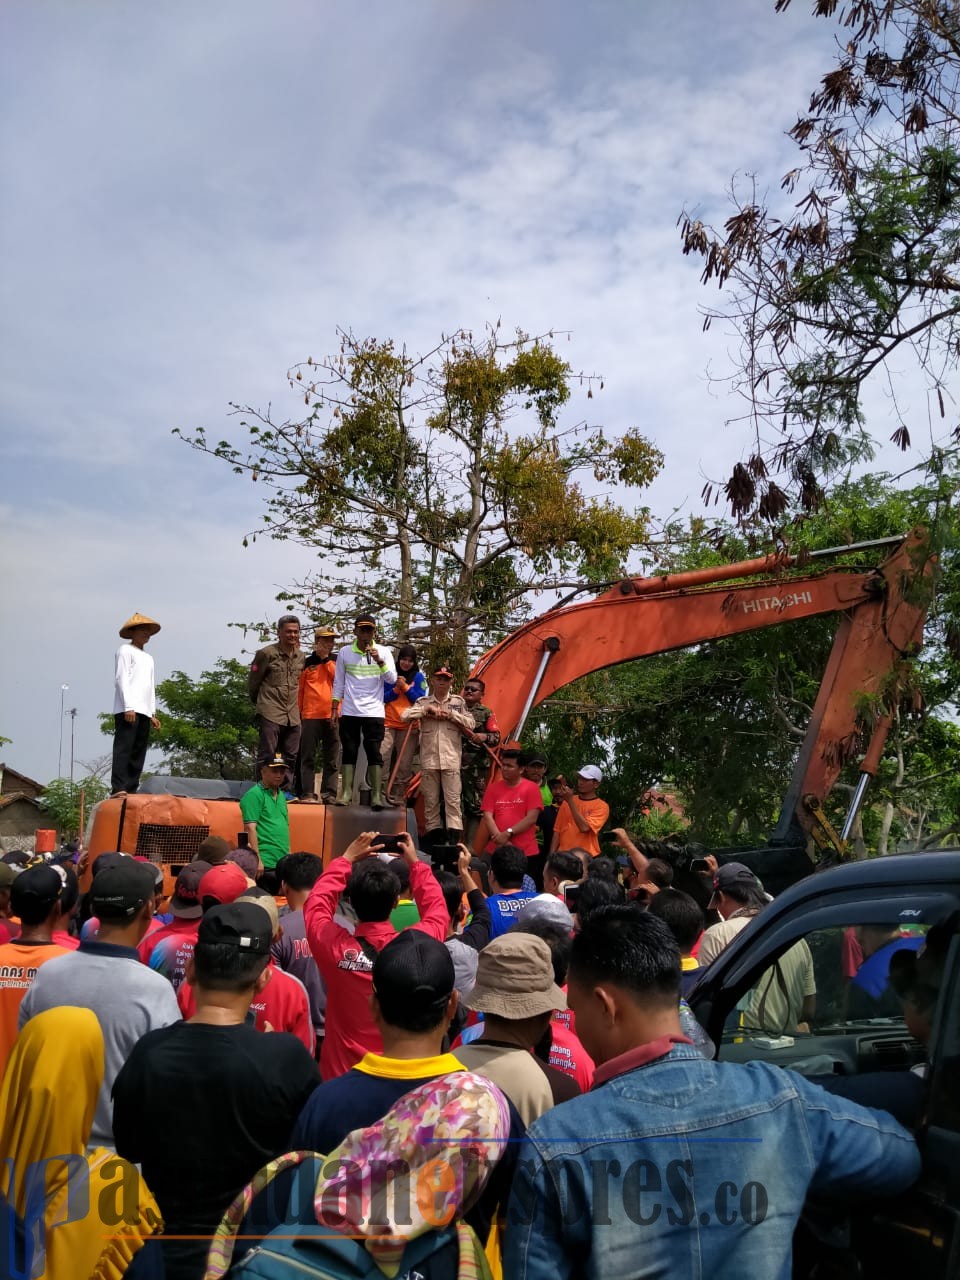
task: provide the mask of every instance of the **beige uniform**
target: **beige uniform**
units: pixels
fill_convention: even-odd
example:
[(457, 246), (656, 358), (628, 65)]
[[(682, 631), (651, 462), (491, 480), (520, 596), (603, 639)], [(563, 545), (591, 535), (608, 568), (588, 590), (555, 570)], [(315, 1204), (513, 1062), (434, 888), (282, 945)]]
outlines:
[[(461, 781), (462, 728), (473, 730), (474, 719), (461, 696), (451, 694), (441, 701), (432, 693), (416, 701), (402, 716), (403, 721), (420, 721), (421, 782), (424, 799), (425, 831), (437, 830), (441, 825), (440, 797), (442, 792), (446, 817), (445, 826), (452, 830), (462, 830)], [(441, 707), (449, 718), (436, 718), (429, 712)]]

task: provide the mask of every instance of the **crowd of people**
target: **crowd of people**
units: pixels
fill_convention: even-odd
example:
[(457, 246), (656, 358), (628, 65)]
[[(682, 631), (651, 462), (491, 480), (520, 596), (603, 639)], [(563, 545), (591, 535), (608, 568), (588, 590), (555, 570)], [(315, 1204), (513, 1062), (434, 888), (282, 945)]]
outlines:
[[(546, 757), (532, 751), (521, 761), (508, 750), (489, 807), (487, 783), (502, 737), (494, 709), (486, 704), (484, 680), (472, 675), (456, 694), (454, 673), (443, 663), (424, 674), (414, 645), (401, 645), (395, 654), (377, 639), (377, 621), (368, 613), (356, 617), (354, 640), (334, 652), (336, 633), (330, 625), (315, 627), (311, 654), (301, 650), (301, 623), (293, 614), (279, 618), (276, 641), (255, 652), (247, 682), (259, 731), (256, 758), (257, 779), (265, 785), (246, 800), (245, 820), (258, 826), (260, 837), (282, 821), (288, 801), (351, 805), (363, 789), (375, 810), (405, 805), (411, 779), (418, 771), (424, 808), (425, 844), (472, 840), (482, 822), (493, 844), (510, 840), (540, 861), (531, 865), (539, 883), (543, 860), (551, 849), (579, 845), (598, 853), (598, 833), (608, 820), (610, 810), (598, 793), (602, 775), (598, 766), (587, 764), (572, 784), (560, 775), (546, 782)], [(134, 614), (119, 630), (123, 642), (116, 654), (113, 795), (124, 795), (138, 790), (151, 727), (158, 727), (153, 660), (144, 647), (161, 625), (143, 614)], [(263, 861), (271, 868), (285, 851), (267, 832)], [(361, 746), (365, 756), (364, 777), (356, 775)]]
[[(535, 854), (511, 840), (535, 829), (490, 807), (490, 853), (477, 857), (461, 842), (454, 871), (434, 864), (410, 837), (363, 833), (326, 866), (311, 852), (286, 853), (274, 869), (280, 906), (256, 853), (211, 836), (179, 874), (168, 902), (153, 864), (121, 853), (100, 854), (82, 895), (73, 858), (8, 854), (0, 864), (0, 919), (10, 939), (0, 945), (0, 1213), (4, 1234), (0, 1275), (198, 1280), (244, 1265), (246, 1275), (287, 1275), (255, 1269), (256, 1249), (322, 1275), (362, 1275), (372, 1262), (386, 1275), (625, 1276), (655, 1273), (788, 1275), (792, 1232), (810, 1188), (829, 1196), (887, 1194), (911, 1184), (920, 1164), (914, 1139), (891, 1116), (764, 1063), (722, 1064), (684, 999), (705, 953), (715, 954), (768, 901), (755, 877), (739, 864), (711, 865), (705, 875), (716, 922), (672, 882), (672, 867), (645, 857), (622, 828), (614, 830), (615, 857), (582, 844)], [(775, 1017), (809, 1015), (803, 956), (775, 1002)], [(730, 1182), (759, 1189), (733, 1231), (730, 1215), (707, 1210)], [(499, 784), (535, 812), (539, 787), (512, 758)], [(862, 934), (866, 961), (890, 944)], [(588, 823), (596, 785), (583, 788), (583, 821)]]
[[(916, 1180), (920, 1160), (914, 1139), (890, 1112), (762, 1062), (724, 1063), (685, 999), (702, 971), (770, 901), (754, 874), (740, 863), (706, 860), (695, 895), (679, 888), (671, 864), (646, 857), (624, 828), (610, 829), (599, 766), (583, 764), (570, 786), (538, 751), (505, 745), (479, 679), (454, 694), (448, 668), (422, 673), (410, 645), (393, 654), (376, 642), (373, 618), (358, 617), (355, 642), (334, 656), (332, 628), (319, 628), (312, 656), (303, 661), (296, 618), (280, 619), (277, 644), (257, 653), (249, 676), (261, 723), (260, 781), (244, 795), (241, 847), (208, 835), (164, 899), (161, 868), (126, 854), (6, 854), (0, 866), (0, 1279), (213, 1280), (234, 1270), (248, 1276), (530, 1277), (790, 1274), (791, 1238), (809, 1191), (831, 1198), (892, 1194)], [(319, 855), (290, 849), (287, 789), (334, 803), (352, 804), (362, 743), (372, 800), (401, 802), (418, 758), (426, 807), (423, 839), (364, 832), (325, 867)], [(936, 980), (936, 931), (914, 943), (865, 925), (843, 939), (852, 1002), (896, 998), (921, 1030)], [(814, 1016), (816, 989), (810, 948), (796, 942), (737, 1006), (742, 1030), (802, 1033)], [(114, 774), (133, 790), (147, 711), (128, 708), (118, 685), (118, 722), (131, 727)], [(153, 674), (138, 660), (156, 622), (135, 614), (117, 666), (148, 689)]]

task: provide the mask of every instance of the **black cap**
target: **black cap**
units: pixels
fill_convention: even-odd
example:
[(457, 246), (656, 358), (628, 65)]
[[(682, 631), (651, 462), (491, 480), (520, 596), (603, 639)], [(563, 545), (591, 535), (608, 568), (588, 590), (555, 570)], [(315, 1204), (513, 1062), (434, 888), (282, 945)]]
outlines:
[(438, 1022), (455, 984), (455, 972), (452, 958), (445, 944), (419, 930), (411, 929), (402, 932), (385, 946), (376, 959), (372, 975), (374, 989), (384, 1018), (389, 1023), (394, 1012), (402, 1015), (419, 1014), (436, 1011)]
[(39, 911), (46, 916), (61, 897), (65, 884), (65, 879), (55, 867), (40, 864), (22, 871), (10, 885), (11, 903), (14, 914), (20, 916), (26, 915), (34, 922)]
[(546, 767), (548, 762), (546, 756), (541, 752), (532, 750), (521, 752), (519, 760), (521, 766), (532, 765), (540, 765)]
[(762, 888), (760, 882), (754, 873), (742, 863), (736, 862), (730, 862), (719, 866), (713, 878), (713, 888), (714, 894), (727, 891), (731, 887), (738, 886), (744, 888)]
[(174, 893), (170, 901), (170, 910), (174, 915), (184, 919), (199, 919), (202, 914), (202, 907), (199, 897), (199, 884), (206, 872), (210, 870), (210, 863), (200, 860), (195, 860), (182, 867), (176, 879)]
[(97, 872), (90, 888), (90, 901), (93, 914), (108, 923), (128, 923), (145, 902), (152, 902), (155, 892), (155, 879), (153, 866), (138, 862), (131, 858), (124, 858), (122, 862)]
[(198, 944), (232, 945), (252, 953), (268, 955), (273, 938), (273, 927), (268, 912), (256, 903), (235, 901), (228, 904), (222, 904), (211, 907), (206, 911), (199, 926), (197, 940)]
[(376, 620), (372, 615), (364, 613), (360, 615), (356, 618), (355, 627), (366, 626), (376, 626)]
[(112, 851), (101, 853), (94, 861), (92, 871), (93, 876), (95, 877), (105, 870), (123, 865), (130, 861), (130, 857), (126, 853)]

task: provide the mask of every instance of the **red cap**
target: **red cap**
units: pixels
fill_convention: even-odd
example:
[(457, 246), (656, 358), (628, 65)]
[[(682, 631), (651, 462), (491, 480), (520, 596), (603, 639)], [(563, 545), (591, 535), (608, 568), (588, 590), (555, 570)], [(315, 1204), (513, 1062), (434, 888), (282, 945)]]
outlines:
[(445, 665), (436, 669), (433, 673), (434, 676), (443, 676), (452, 679), (454, 678), (452, 671)]
[(235, 863), (228, 862), (211, 867), (202, 877), (198, 886), (198, 896), (201, 903), (206, 907), (208, 898), (214, 899), (218, 904), (231, 904), (248, 889), (248, 879)]

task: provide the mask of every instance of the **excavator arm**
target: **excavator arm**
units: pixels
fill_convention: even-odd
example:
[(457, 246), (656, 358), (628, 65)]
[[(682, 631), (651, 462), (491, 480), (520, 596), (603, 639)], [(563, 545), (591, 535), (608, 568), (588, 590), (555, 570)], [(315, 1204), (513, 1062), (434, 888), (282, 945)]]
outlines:
[[(793, 559), (778, 555), (671, 576), (625, 580), (596, 598), (555, 608), (513, 632), (478, 661), (472, 673), (496, 691), (496, 711), (506, 737), (518, 738), (531, 710), (562, 687), (592, 672), (635, 659), (809, 617), (837, 614), (841, 620), (773, 840), (782, 843), (823, 836), (822, 805), (845, 763), (858, 753), (868, 727), (865, 707), (896, 685), (904, 659), (920, 649), (925, 609), (916, 580), (930, 572), (931, 564), (921, 530), (901, 539), (880, 567), (866, 572), (842, 567), (789, 575)], [(876, 719), (861, 774), (873, 775), (882, 754), (890, 722), (883, 714)], [(861, 802), (865, 783), (857, 791)]]

